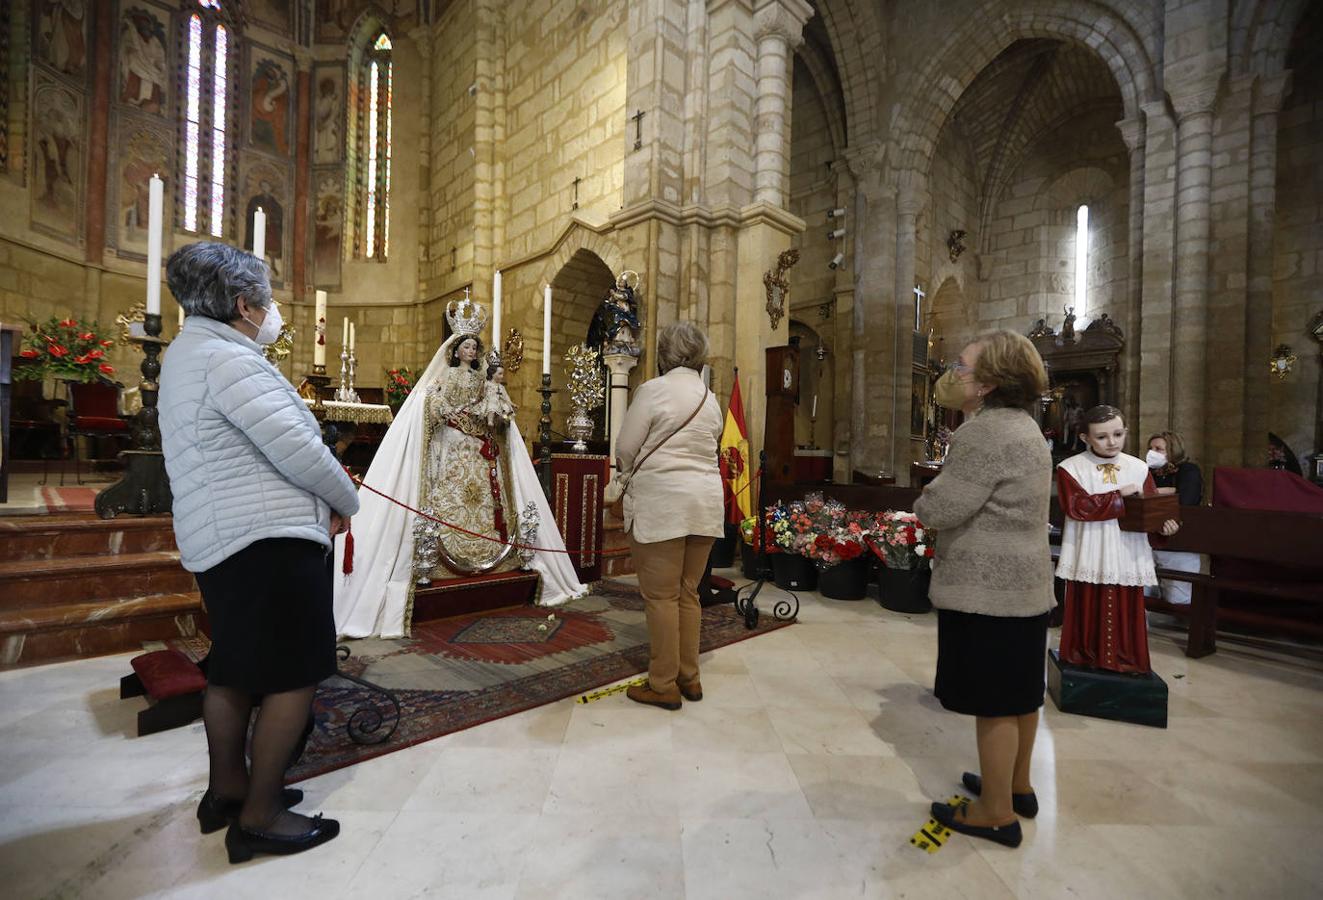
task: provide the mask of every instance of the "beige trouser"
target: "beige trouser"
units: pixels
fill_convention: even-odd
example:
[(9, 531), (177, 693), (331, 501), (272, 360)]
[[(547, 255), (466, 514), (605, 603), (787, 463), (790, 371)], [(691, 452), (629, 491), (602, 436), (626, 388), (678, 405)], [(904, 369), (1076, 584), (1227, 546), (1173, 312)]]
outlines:
[(692, 685), (699, 677), (699, 646), (701, 611), (697, 590), (704, 573), (714, 537), (692, 535), (659, 542), (641, 543), (630, 537), (631, 553), (635, 563), (641, 593), (645, 600), (650, 646), (649, 682), (653, 690), (662, 693), (675, 692), (677, 684)]

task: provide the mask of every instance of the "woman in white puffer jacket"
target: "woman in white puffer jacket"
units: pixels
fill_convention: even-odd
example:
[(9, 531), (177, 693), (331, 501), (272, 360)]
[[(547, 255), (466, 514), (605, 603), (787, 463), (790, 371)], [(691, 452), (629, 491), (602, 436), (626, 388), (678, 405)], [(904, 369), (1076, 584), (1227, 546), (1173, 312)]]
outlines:
[[(328, 557), (334, 535), (346, 529), (359, 504), (354, 486), (322, 441), (319, 426), (301, 398), (264, 356), (261, 347), (274, 341), (280, 330), (280, 312), (272, 301), (266, 266), (258, 257), (227, 245), (203, 242), (176, 251), (166, 264), (169, 287), (189, 317), (167, 352), (162, 369), (159, 404), (162, 446), (173, 495), (174, 529), (183, 567), (195, 573), (208, 615), (212, 639), (204, 713), (210, 759), (210, 782), (197, 811), (204, 834), (230, 824), (225, 840), (231, 862), (246, 860), (255, 852), (295, 854), (336, 837), (338, 822), (289, 812), (303, 794), (283, 787), (284, 774), (309, 719), (316, 684), (336, 671), (331, 572)], [(251, 776), (244, 760), (251, 709), (261, 706), (251, 734)]]

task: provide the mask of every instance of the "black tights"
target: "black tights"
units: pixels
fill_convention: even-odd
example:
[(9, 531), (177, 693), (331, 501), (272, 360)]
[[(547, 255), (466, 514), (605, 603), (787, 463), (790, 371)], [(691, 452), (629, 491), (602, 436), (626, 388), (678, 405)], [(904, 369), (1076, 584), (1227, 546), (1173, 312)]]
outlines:
[(285, 774), (302, 745), (309, 722), (315, 686), (262, 696), (252, 735), (250, 772), (245, 760), (245, 744), (255, 698), (249, 693), (233, 688), (209, 685), (204, 696), (203, 710), (210, 758), (210, 791), (223, 800), (243, 799), (239, 823), (251, 829), (284, 834), (299, 834), (310, 826), (307, 818), (285, 810), (281, 798)]

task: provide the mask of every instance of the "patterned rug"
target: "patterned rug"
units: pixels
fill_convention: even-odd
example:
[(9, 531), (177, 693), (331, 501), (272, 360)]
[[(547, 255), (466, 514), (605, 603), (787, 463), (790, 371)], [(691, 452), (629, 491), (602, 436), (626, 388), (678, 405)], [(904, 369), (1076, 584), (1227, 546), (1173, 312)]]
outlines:
[[(319, 687), (315, 701), (316, 726), (302, 757), (290, 774), (291, 781), (301, 780), (567, 697), (577, 696), (647, 670), (648, 646), (643, 600), (634, 586), (605, 580), (587, 597), (556, 608), (524, 607), (425, 623), (416, 627), (412, 638), (393, 640), (368, 639), (348, 642), (351, 653), (340, 669), (391, 690), (400, 703), (399, 724), (384, 743), (361, 745), (349, 740), (347, 729), (358, 711), (355, 727), (370, 723), (373, 713), (359, 710), (377, 710), (389, 722), (394, 719), (393, 707), (371, 691), (347, 679), (334, 676)], [(757, 628), (750, 632), (730, 604), (704, 609), (700, 646), (704, 652), (789, 625), (764, 614)]]
[(41, 498), (50, 513), (69, 512), (89, 512), (94, 510), (95, 495), (106, 485), (95, 487), (57, 487), (45, 486), (41, 488)]

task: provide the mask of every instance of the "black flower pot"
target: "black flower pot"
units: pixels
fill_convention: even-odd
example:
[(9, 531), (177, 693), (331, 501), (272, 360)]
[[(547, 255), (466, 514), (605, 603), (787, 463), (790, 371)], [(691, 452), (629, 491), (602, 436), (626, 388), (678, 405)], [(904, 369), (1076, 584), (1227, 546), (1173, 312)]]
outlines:
[(740, 541), (741, 568), (743, 576), (750, 580), (769, 579), (772, 575), (771, 561), (774, 557), (770, 555), (765, 557), (760, 571), (758, 563), (758, 556), (752, 545)]
[(880, 605), (889, 610), (905, 613), (926, 613), (931, 611), (932, 606), (928, 596), (931, 577), (931, 569), (927, 567), (912, 569), (896, 569), (884, 567), (879, 572)]
[(816, 589), (818, 581), (816, 565), (807, 558), (798, 554), (788, 553), (782, 553), (772, 556), (773, 575), (776, 586), (785, 590), (796, 591), (811, 591)]
[(818, 582), (818, 591), (825, 597), (833, 599), (854, 601), (863, 599), (866, 595), (870, 575), (867, 557), (861, 556), (820, 570)]

